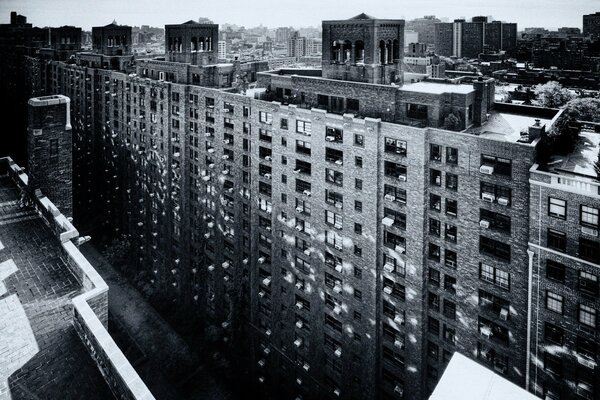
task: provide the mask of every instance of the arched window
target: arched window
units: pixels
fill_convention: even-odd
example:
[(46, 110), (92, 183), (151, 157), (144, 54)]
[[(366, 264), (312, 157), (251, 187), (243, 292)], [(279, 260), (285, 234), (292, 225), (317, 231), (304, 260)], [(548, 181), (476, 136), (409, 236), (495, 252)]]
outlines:
[(398, 39), (395, 39), (393, 42), (393, 61), (401, 59), (400, 58), (400, 54), (399, 43)]
[(343, 42), (342, 51), (342, 62), (347, 63), (345, 62), (350, 62), (352, 59), (352, 43), (347, 40)]
[(386, 62), (386, 45), (384, 40), (380, 40), (379, 45), (379, 60), (380, 64), (385, 64)]
[(393, 63), (393, 59), (392, 42), (391, 40), (388, 40), (386, 44), (386, 63), (391, 64), (389, 63)]
[(331, 50), (331, 60), (335, 62), (340, 62), (341, 58), (341, 46), (339, 41), (335, 41), (332, 43)]
[(355, 42), (354, 47), (355, 47), (354, 51), (355, 55), (354, 55), (356, 64), (357, 63), (364, 63), (364, 42), (360, 40), (359, 40)]
[(190, 45), (191, 51), (197, 51), (198, 49), (198, 44), (196, 36), (191, 38), (191, 43)]

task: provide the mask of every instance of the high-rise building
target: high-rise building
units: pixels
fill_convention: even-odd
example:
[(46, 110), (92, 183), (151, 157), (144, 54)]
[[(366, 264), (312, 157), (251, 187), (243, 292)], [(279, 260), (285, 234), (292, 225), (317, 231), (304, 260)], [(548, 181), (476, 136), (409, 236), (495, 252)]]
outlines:
[(297, 61), (302, 57), (308, 55), (308, 41), (306, 37), (301, 37), (298, 31), (292, 33), (287, 42), (287, 57), (295, 57)]
[(600, 12), (598, 12), (593, 14), (583, 15), (583, 35), (587, 36), (590, 35), (596, 36), (600, 36)]
[[(349, 20), (323, 21), (323, 69), (266, 71), (264, 63), (201, 64), (155, 59), (133, 60), (131, 69), (90, 67), (80, 55), (73, 64), (57, 61), (35, 64), (49, 91), (71, 97), (74, 150), (74, 217), (100, 237), (129, 239), (133, 263), (126, 270), (165, 314), (182, 314), (215, 356), (222, 355), (243, 373), (235, 374), (257, 397), (279, 399), (427, 399), (454, 352), (461, 353), (531, 391), (542, 379), (540, 359), (527, 349), (554, 350), (534, 341), (533, 317), (553, 319), (534, 305), (551, 297), (534, 287), (531, 259), (540, 218), (530, 213), (546, 204), (532, 188), (537, 152), (561, 116), (559, 110), (494, 103), (494, 79), (432, 80), (403, 85), (403, 20), (381, 20), (362, 14)], [(566, 288), (548, 290), (564, 297), (568, 319), (562, 329), (583, 330), (587, 340), (596, 334), (598, 304)], [(594, 229), (597, 183), (589, 175), (582, 184), (565, 176), (562, 170), (538, 180), (544, 189), (555, 184), (586, 196), (585, 228)], [(598, 242), (588, 229), (579, 242), (585, 290), (592, 286)], [(581, 379), (581, 393), (598, 393), (598, 379), (580, 378), (580, 371), (565, 373), (565, 380)], [(568, 219), (569, 226), (551, 223), (554, 230), (575, 235), (576, 223)], [(569, 331), (563, 345), (571, 358), (577, 333)], [(582, 342), (580, 353), (597, 358), (597, 348)], [(179, 60), (190, 60), (192, 50), (182, 46)], [(552, 297), (550, 307), (557, 308), (558, 298)], [(564, 389), (563, 398), (577, 398)]]
[(529, 197), (530, 219), (529, 250), (530, 297), (531, 305), (528, 315), (530, 330), (528, 344), (532, 357), (529, 367), (529, 385), (540, 397), (547, 399), (577, 398), (596, 399), (600, 391), (598, 366), (599, 356), (598, 335), (600, 306), (599, 287), (600, 243), (598, 239), (600, 228), (600, 181), (594, 166), (600, 146), (600, 138), (593, 125), (581, 131), (573, 153), (566, 156), (555, 156), (548, 162), (549, 167), (533, 166), (530, 172), (530, 192)]
[(513, 23), (505, 23), (498, 21), (488, 22), (488, 17), (473, 17), (471, 22), (460, 19), (450, 23), (436, 23), (435, 28), (435, 50), (437, 55), (448, 56), (476, 58), (485, 50), (490, 51), (504, 51), (511, 52), (516, 50), (517, 30), (517, 25)]
[(218, 58), (221, 59), (226, 59), (227, 57), (227, 42), (224, 40), (219, 40), (218, 43)]
[(407, 30), (411, 30), (418, 33), (418, 42), (427, 44), (429, 47), (433, 47), (435, 40), (435, 24), (443, 21), (432, 15), (430, 16), (426, 16), (412, 20), (406, 21), (405, 27)]

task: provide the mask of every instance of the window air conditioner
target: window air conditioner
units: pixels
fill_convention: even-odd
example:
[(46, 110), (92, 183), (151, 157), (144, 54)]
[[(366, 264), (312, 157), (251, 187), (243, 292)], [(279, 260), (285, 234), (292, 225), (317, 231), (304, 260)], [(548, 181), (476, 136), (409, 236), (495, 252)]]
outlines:
[(484, 174), (490, 175), (493, 174), (494, 170), (494, 168), (493, 166), (483, 165), (481, 166), (480, 167), (480, 172)]
[(495, 200), (495, 196), (493, 194), (487, 193), (482, 193), (482, 200), (489, 202), (493, 202)]

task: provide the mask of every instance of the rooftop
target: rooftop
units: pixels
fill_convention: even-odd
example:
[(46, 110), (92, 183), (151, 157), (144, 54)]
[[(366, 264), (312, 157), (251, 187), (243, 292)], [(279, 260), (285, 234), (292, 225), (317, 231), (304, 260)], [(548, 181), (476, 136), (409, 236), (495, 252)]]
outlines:
[(109, 388), (79, 337), (73, 325), (72, 299), (85, 291), (69, 268), (62, 254), (60, 242), (41, 217), (32, 206), (22, 206), (20, 199), (20, 190), (9, 177), (3, 175), (0, 179), (0, 398), (65, 398), (108, 399), (113, 397)]
[(434, 82), (423, 81), (418, 83), (408, 84), (408, 83), (401, 87), (401, 91), (410, 92), (423, 93), (440, 95), (445, 93), (466, 94), (475, 92), (472, 84), (450, 84)]
[(559, 111), (554, 109), (545, 109), (537, 107), (525, 106), (501, 103), (495, 103), (494, 108), (491, 112), (487, 121), (480, 126), (468, 128), (466, 132), (492, 139), (511, 142), (516, 142), (520, 140), (522, 131), (528, 131), (528, 128), (534, 125), (539, 121), (540, 125), (545, 125), (545, 130), (547, 133), (559, 114)]
[(509, 399), (520, 400), (539, 400), (539, 398), (516, 385), (485, 367), (455, 351), (450, 361), (429, 400), (505, 400)]
[(552, 157), (548, 164), (548, 171), (563, 175), (571, 175), (587, 177), (594, 179), (598, 176), (594, 169), (594, 163), (598, 158), (598, 154), (600, 147), (600, 133), (583, 129), (579, 135), (579, 140), (573, 152), (567, 155), (556, 155)]

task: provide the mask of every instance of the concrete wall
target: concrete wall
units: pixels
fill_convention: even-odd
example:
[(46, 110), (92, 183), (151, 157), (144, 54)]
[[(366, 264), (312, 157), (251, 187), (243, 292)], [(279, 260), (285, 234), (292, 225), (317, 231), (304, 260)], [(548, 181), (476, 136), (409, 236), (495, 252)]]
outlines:
[[(150, 400), (154, 398), (108, 332), (108, 287), (101, 277), (78, 249), (76, 245), (78, 238), (78, 232), (51, 202), (38, 191), (33, 202), (52, 230), (57, 234), (57, 238), (62, 244), (63, 254), (71, 271), (86, 291), (73, 299), (74, 325), (83, 343), (89, 351), (116, 398), (120, 400)], [(16, 164), (9, 158), (1, 158), (0, 163), (0, 170), (6, 169), (9, 175), (20, 188), (27, 188), (28, 178)]]

